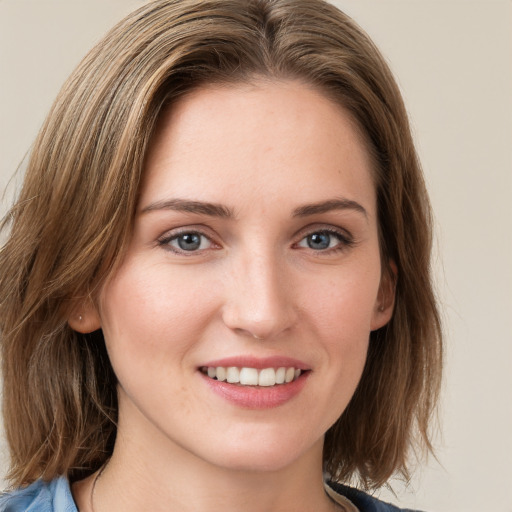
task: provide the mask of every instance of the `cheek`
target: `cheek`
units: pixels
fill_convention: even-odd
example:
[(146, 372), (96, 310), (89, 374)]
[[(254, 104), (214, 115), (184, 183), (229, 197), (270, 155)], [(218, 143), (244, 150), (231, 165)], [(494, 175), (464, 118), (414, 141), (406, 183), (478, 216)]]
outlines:
[(103, 290), (100, 305), (102, 327), (108, 348), (113, 358), (116, 350), (127, 351), (141, 359), (149, 359), (157, 350), (162, 357), (167, 353), (177, 355), (185, 351), (211, 313), (214, 309), (214, 299), (204, 292), (204, 281), (187, 279), (186, 272), (171, 272), (163, 265), (143, 266), (125, 264), (119, 273)]
[(379, 264), (377, 259), (377, 265), (373, 267), (369, 266), (355, 266), (333, 272), (330, 279), (323, 281), (322, 286), (309, 286), (301, 293), (304, 298), (303, 309), (309, 311), (310, 315), (317, 319), (316, 324), (332, 337), (337, 337), (341, 336), (349, 338), (359, 339), (361, 334), (370, 335), (372, 320), (375, 312), (380, 280)]
[(344, 271), (339, 269), (325, 282), (323, 287), (310, 287), (309, 293), (304, 293), (303, 318), (307, 316), (310, 325), (314, 326), (313, 339), (322, 344), (328, 358), (333, 378), (345, 386), (346, 398), (354, 391), (362, 373), (366, 359), (372, 322), (375, 310), (380, 280), (380, 266), (378, 258), (375, 265), (354, 265)]

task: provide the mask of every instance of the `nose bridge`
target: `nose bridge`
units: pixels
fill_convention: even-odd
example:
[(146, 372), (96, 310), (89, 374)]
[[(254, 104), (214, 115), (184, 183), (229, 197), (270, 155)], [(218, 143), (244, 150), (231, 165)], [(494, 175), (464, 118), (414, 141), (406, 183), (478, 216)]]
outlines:
[(274, 336), (285, 330), (293, 324), (294, 318), (294, 308), (287, 278), (285, 263), (279, 253), (271, 246), (248, 247), (242, 250), (236, 259), (229, 289), (224, 316), (225, 323), (232, 329), (249, 334), (254, 337), (264, 339)]

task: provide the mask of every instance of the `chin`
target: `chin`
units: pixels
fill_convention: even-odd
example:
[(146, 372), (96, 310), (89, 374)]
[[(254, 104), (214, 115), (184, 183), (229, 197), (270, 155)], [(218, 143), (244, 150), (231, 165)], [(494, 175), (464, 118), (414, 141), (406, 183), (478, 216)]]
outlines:
[[(206, 458), (215, 465), (226, 469), (243, 472), (277, 472), (295, 464), (303, 458), (321, 460), (323, 444), (323, 438), (312, 443), (306, 443), (304, 439), (294, 439), (293, 436), (286, 436), (285, 440), (282, 433), (276, 437), (255, 436), (244, 441), (232, 440), (224, 445), (224, 449), (210, 454)], [(211, 446), (223, 446), (219, 443)]]
[(222, 460), (218, 466), (230, 471), (250, 473), (262, 473), (279, 472), (292, 465), (297, 458), (290, 455), (289, 453), (285, 454), (274, 454), (271, 456), (254, 453), (237, 454)]

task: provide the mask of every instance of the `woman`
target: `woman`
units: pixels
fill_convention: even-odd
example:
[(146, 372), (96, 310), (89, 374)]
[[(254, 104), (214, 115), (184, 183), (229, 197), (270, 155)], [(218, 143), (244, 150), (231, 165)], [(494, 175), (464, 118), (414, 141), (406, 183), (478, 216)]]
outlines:
[(35, 144), (20, 197), (7, 218), (12, 230), (0, 256), (0, 287), (5, 429), (11, 452), (10, 481), (16, 490), (0, 499), (0, 510), (75, 510), (93, 512), (112, 510), (273, 510), (316, 511), (395, 510), (346, 483), (374, 490), (395, 474), (408, 475), (408, 454), (412, 446), (431, 447), (427, 431), (438, 393), (441, 361), (440, 325), (429, 274), (430, 211), (402, 100), (387, 65), (369, 39), (349, 18), (322, 0), (158, 0), (143, 7), (118, 24), (87, 56), (62, 89)]

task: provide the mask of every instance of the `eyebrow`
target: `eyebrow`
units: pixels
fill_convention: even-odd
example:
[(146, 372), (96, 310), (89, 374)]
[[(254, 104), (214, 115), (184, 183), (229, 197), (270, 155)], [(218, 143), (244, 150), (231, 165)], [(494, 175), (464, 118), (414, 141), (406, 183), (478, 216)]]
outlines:
[(171, 199), (169, 200), (163, 200), (152, 203), (141, 210), (141, 213), (145, 213), (160, 210), (169, 210), (206, 215), (214, 217), (227, 218), (234, 218), (234, 212), (226, 206), (220, 204), (182, 199)]
[[(231, 219), (235, 217), (233, 210), (221, 204), (206, 202), (181, 199), (171, 199), (153, 202), (140, 211), (144, 214), (148, 212), (162, 210), (169, 210), (199, 214), (215, 217)], [(292, 217), (305, 217), (317, 214), (320, 214), (335, 210), (352, 210), (361, 213), (366, 217), (368, 216), (366, 209), (360, 204), (352, 200), (343, 198), (339, 199), (333, 199), (316, 203), (307, 204), (294, 209)]]
[(309, 204), (296, 208), (293, 213), (293, 217), (304, 217), (312, 215), (325, 213), (334, 210), (352, 210), (363, 214), (367, 219), (368, 214), (365, 208), (360, 204), (355, 201), (343, 198), (338, 199), (333, 199), (316, 203)]

